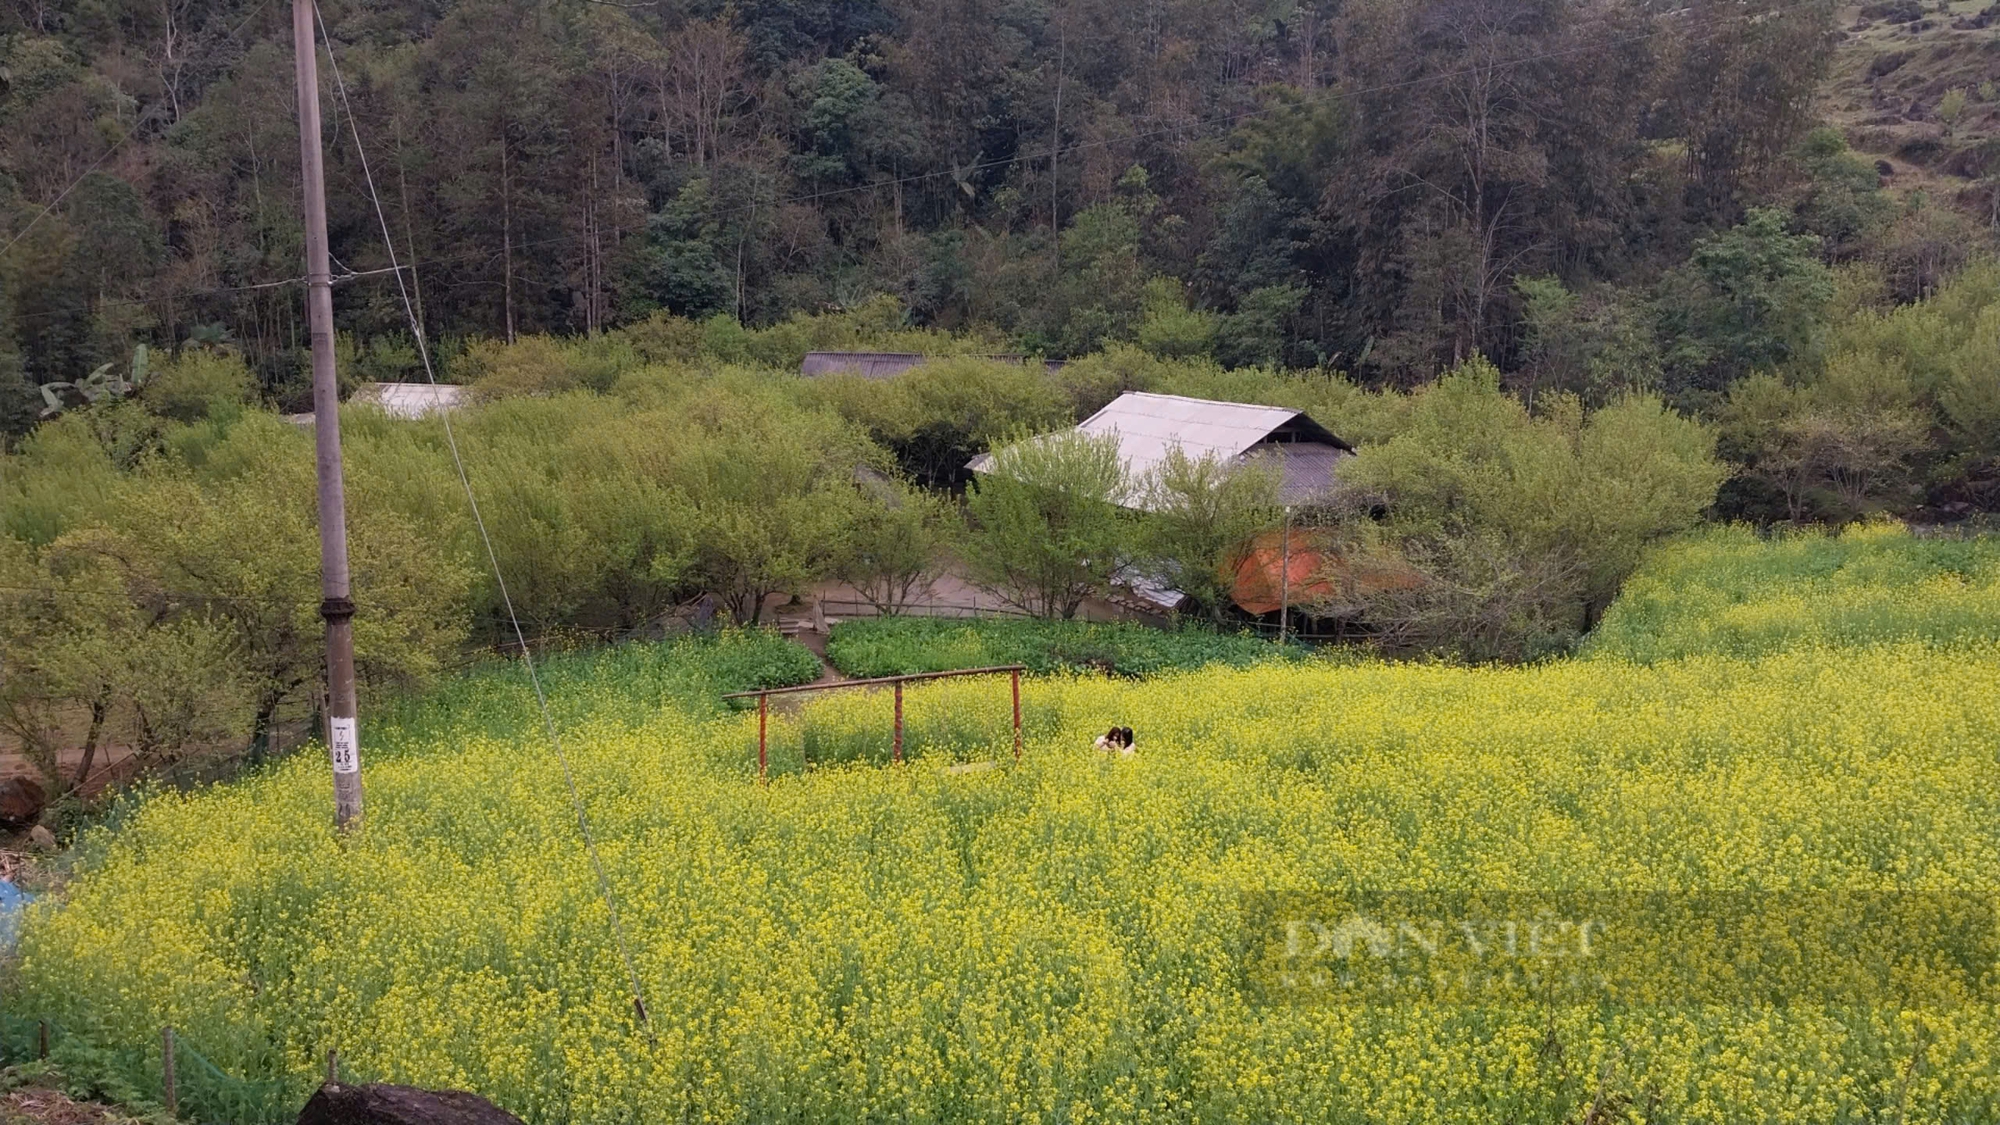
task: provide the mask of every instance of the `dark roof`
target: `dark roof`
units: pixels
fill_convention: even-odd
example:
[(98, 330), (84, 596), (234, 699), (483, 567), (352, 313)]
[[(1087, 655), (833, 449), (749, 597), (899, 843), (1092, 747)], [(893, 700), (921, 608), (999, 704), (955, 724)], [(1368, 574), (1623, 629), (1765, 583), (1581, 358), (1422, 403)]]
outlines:
[(1245, 461), (1277, 460), (1281, 473), (1279, 500), (1286, 507), (1310, 507), (1329, 503), (1337, 492), (1336, 466), (1354, 455), (1347, 448), (1313, 441), (1282, 443), (1265, 443), (1254, 447), (1243, 456)]
[[(920, 353), (819, 351), (806, 353), (801, 363), (801, 375), (809, 377), (837, 373), (853, 374), (872, 379), (892, 378), (934, 358), (949, 358)], [(1023, 363), (1024, 357), (1017, 353), (977, 354), (970, 357), (1016, 364)], [(1046, 361), (1046, 367), (1051, 371), (1059, 369), (1063, 361)]]
[(928, 357), (920, 353), (852, 352), (808, 352), (801, 362), (801, 375), (815, 376), (839, 372), (859, 375), (868, 378), (892, 378), (920, 364)]

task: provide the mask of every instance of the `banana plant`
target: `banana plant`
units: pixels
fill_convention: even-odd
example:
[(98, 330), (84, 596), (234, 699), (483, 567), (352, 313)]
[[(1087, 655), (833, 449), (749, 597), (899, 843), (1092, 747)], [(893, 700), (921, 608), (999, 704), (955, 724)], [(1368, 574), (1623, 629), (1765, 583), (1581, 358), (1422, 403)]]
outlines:
[(150, 377), (149, 349), (143, 344), (135, 346), (129, 377), (113, 373), (113, 363), (103, 364), (82, 378), (74, 381), (61, 381), (42, 384), (40, 389), (46, 404), (40, 417), (49, 418), (61, 413), (70, 406), (63, 396), (65, 392), (72, 392), (89, 404), (122, 399), (142, 388)]

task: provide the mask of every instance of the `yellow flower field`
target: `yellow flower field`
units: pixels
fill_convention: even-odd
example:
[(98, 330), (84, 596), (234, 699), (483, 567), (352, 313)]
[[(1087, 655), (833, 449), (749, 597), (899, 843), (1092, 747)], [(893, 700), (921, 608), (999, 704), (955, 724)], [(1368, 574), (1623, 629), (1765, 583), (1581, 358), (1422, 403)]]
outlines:
[[(908, 692), (911, 761), (900, 767), (800, 759), (809, 748), (887, 746), (887, 697), (850, 694), (776, 717), (772, 782), (754, 781), (755, 715), (668, 706), (641, 722), (588, 721), (565, 732), (652, 1019), (643, 1026), (551, 752), (541, 741), (494, 738), (463, 717), (369, 758), (366, 830), (336, 842), (325, 763), (302, 755), (260, 778), (187, 796), (158, 796), (98, 840), (62, 903), (31, 911), (10, 1016), (54, 1019), (77, 1041), (138, 1048), (167, 1023), (229, 1075), (284, 1079), (301, 1098), (333, 1046), (356, 1076), (477, 1090), (534, 1122), (775, 1121), (1938, 1122), (2000, 1119), (2000, 1048), (1992, 912), (2000, 855), (2000, 640), (1961, 635), (1633, 661), (1613, 654), (1515, 669), (1324, 661), (1138, 680), (1030, 679), (1025, 759), (1013, 767), (1005, 681), (958, 681)], [(1289, 969), (1447, 965), (1412, 927), (1375, 954), (1285, 943), (1285, 923), (1356, 912), (1441, 924), (1447, 942), (1466, 917), (1544, 917), (1542, 961), (1510, 952), (1515, 969), (1562, 956), (1610, 979), (1550, 992), (1547, 977), (1416, 982), (1394, 996), (1297, 985)], [(1090, 740), (1114, 722), (1139, 732), (1135, 758), (1107, 760)], [(1863, 916), (1892, 924), (1853, 947), (1826, 944)], [(1549, 918), (1574, 907), (1596, 919), (1581, 945)], [(948, 773), (948, 761), (991, 759), (997, 768)], [(605, 681), (603, 714), (628, 706)]]

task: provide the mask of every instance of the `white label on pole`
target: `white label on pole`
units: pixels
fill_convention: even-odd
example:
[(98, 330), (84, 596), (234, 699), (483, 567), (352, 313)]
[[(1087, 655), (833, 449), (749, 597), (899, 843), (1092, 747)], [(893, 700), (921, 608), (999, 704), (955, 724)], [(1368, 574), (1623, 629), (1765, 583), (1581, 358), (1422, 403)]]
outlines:
[(352, 717), (332, 717), (330, 721), (331, 733), (330, 750), (333, 772), (343, 774), (357, 773), (360, 769), (356, 720)]

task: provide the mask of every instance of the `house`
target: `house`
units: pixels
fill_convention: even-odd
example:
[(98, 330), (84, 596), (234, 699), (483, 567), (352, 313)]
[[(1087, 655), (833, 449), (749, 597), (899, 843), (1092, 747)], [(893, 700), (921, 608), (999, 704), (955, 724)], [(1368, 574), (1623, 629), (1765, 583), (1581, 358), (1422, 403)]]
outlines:
[[(1287, 509), (1323, 506), (1334, 500), (1336, 465), (1353, 455), (1353, 447), (1300, 411), (1286, 408), (1209, 400), (1146, 392), (1126, 392), (1075, 428), (1086, 434), (1115, 436), (1134, 491), (1124, 505), (1142, 511), (1145, 501), (1135, 488), (1177, 447), (1191, 458), (1212, 457), (1224, 462), (1276, 464), (1280, 475), (1279, 497)], [(983, 453), (967, 465), (976, 473), (988, 472), (993, 458)]]
[[(1279, 500), (1289, 512), (1333, 506), (1338, 494), (1336, 466), (1354, 455), (1353, 447), (1304, 413), (1293, 409), (1129, 391), (1076, 427), (1082, 433), (1115, 437), (1133, 488), (1122, 504), (1133, 510), (1145, 510), (1147, 500), (1137, 488), (1176, 446), (1191, 458), (1209, 457), (1235, 464), (1274, 464), (1279, 472)], [(1406, 572), (1362, 573), (1338, 553), (1319, 543), (1295, 552), (1279, 549), (1276, 531), (1249, 544), (1234, 580), (1233, 600), (1245, 611), (1259, 616), (1298, 601), (1292, 591), (1305, 586), (1315, 595), (1399, 587), (1409, 579)], [(1185, 596), (1144, 575), (1121, 574), (1111, 600), (1148, 613), (1168, 613), (1179, 607)], [(968, 463), (975, 474), (991, 471), (992, 457), (987, 453)]]

